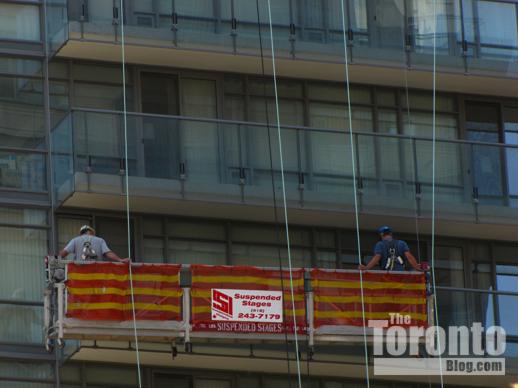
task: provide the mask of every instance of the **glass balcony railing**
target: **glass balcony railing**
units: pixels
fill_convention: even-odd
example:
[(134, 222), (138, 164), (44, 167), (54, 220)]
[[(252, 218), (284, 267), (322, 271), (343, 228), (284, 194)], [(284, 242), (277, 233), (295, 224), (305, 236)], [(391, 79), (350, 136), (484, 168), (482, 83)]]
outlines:
[(516, 352), (518, 345), (518, 329), (517, 331), (518, 316), (515, 312), (515, 307), (518, 302), (518, 292), (459, 288), (438, 286), (436, 291), (438, 315), (439, 319), (437, 324), (445, 329), (447, 333), (449, 327), (454, 326), (465, 326), (469, 328), (474, 324), (479, 323), (486, 329), (495, 325), (501, 326), (506, 331), (506, 349), (504, 356), (515, 365), (518, 355)]
[(48, 52), (51, 56), (57, 52), (61, 46), (65, 43), (68, 38), (68, 27), (67, 4), (67, 0), (53, 0), (45, 3), (46, 21), (46, 37)]
[[(211, 201), (227, 201), (272, 204), (272, 172), (276, 195), (282, 195), (277, 128), (253, 123), (127, 113), (128, 165), (132, 195), (155, 193), (156, 196), (194, 198), (204, 196)], [(516, 199), (510, 191), (513, 175), (506, 172), (506, 160), (513, 160), (518, 152), (518, 146), (438, 139), (435, 148), (435, 196), (437, 217), (475, 222), (513, 222), (518, 212)], [(432, 189), (433, 143), (431, 139), (405, 136), (363, 132), (353, 134), (357, 188), (360, 211), (365, 213), (428, 217), (431, 213)], [(352, 212), (354, 196), (350, 136), (346, 131), (287, 126), (281, 128), (281, 133), (286, 191), (289, 206)], [(75, 190), (102, 191), (104, 183), (87, 178), (84, 188), (74, 187), (74, 173), (83, 173), (87, 176), (117, 176), (122, 180), (125, 174), (124, 115), (119, 111), (72, 110), (53, 130), (53, 167), (58, 200), (62, 200)]]
[[(517, 7), (514, 0), (437, 0), (435, 24), (433, 5), (420, 0), (398, 1), (351, 0), (344, 3), (345, 33), (351, 63), (382, 63), (386, 66), (406, 67), (430, 69), (432, 65), (433, 46), (435, 41), (438, 68), (473, 73), (496, 73), (511, 76), (518, 74), (514, 61), (518, 53)], [(125, 26), (125, 42), (129, 44), (214, 51), (258, 56), (261, 29), (265, 54), (269, 54), (269, 22), (266, 1), (259, 1), (259, 16), (255, 0), (187, 1), (161, 2), (150, 0), (127, 0), (123, 12)], [(303, 2), (289, 0), (272, 1), (272, 21), (274, 44), (278, 57), (333, 62), (343, 62), (344, 31), (340, 1), (322, 0)], [(120, 40), (121, 11), (117, 3), (95, 0), (70, 0), (69, 5), (72, 38), (112, 42)]]

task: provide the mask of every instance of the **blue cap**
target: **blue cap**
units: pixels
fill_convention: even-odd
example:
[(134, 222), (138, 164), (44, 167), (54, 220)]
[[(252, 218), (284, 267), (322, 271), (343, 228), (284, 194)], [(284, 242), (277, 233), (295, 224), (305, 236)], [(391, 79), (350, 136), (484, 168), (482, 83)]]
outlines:
[(384, 226), (380, 226), (377, 230), (378, 235), (379, 234), (383, 234), (392, 233), (392, 228), (386, 225), (382, 225)]

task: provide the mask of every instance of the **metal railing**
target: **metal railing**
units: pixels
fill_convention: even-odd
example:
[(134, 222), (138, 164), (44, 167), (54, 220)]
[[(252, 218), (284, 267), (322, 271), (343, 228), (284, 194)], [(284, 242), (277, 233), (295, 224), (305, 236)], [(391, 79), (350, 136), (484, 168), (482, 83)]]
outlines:
[[(124, 153), (123, 113), (118, 111), (74, 109), (57, 125), (52, 134), (55, 189), (62, 192), (56, 197), (62, 201), (75, 190), (72, 178), (76, 172), (86, 174), (86, 190), (93, 192), (101, 190), (90, 178), (96, 174), (117, 175), (121, 180), (121, 193), (126, 168), (131, 179), (130, 186), (134, 189), (139, 183), (138, 178), (151, 178), (158, 185), (165, 181), (176, 182), (169, 196), (186, 198), (195, 193), (222, 194), (229, 200), (241, 203), (271, 200), (271, 173), (277, 182), (280, 177), (280, 167), (275, 140), (272, 146), (273, 172), (270, 168), (267, 130), (277, 130), (260, 123), (132, 113), (127, 113), (128, 147), (128, 167)], [(393, 212), (400, 215), (427, 217), (430, 213), (433, 157), (432, 139), (403, 135), (357, 132), (352, 134), (356, 156), (356, 171), (353, 175), (350, 155), (351, 145), (344, 130), (282, 126), (281, 131), (289, 205), (294, 207), (342, 209), (353, 202), (353, 176), (357, 179), (357, 193), (361, 212), (374, 213)], [(513, 203), (518, 193), (509, 192), (513, 177), (508, 170), (508, 162), (518, 154), (518, 146), (451, 139), (437, 139), (435, 160), (437, 213), (439, 217), (482, 222), (499, 222), (515, 216)]]
[[(192, 48), (246, 54), (257, 53), (258, 47), (257, 19), (242, 11), (243, 5), (236, 7), (237, 0), (225, 0), (205, 6), (187, 7), (173, 3), (157, 6), (153, 0), (134, 0), (125, 3), (126, 43), (131, 44), (142, 44), (166, 47)], [(437, 2), (437, 43), (438, 67), (473, 73), (488, 71), (512, 76), (513, 69), (501, 64), (512, 61), (518, 51), (518, 43), (511, 33), (507, 35), (492, 35), (487, 23), (512, 22), (517, 13), (515, 2), (508, 0), (488, 2), (457, 0), (453, 2)], [(431, 10), (417, 2), (417, 10), (410, 7), (399, 8), (397, 4), (387, 1), (377, 8), (370, 2), (366, 0), (357, 2), (347, 2), (346, 17), (346, 37), (351, 60), (359, 63), (375, 61), (383, 61), (386, 65), (411, 66), (415, 68), (429, 68), (431, 64), (432, 35), (426, 22), (432, 17)], [(273, 35), (279, 56), (308, 60), (339, 62), (343, 61), (337, 54), (343, 46), (342, 21), (332, 16), (340, 14), (340, 9), (335, 9), (337, 3), (325, 2), (313, 2), (300, 7), (293, 0), (280, 3), (273, 11), (272, 19)], [(99, 34), (112, 35), (115, 42), (120, 40), (121, 11), (118, 4), (89, 4), (88, 0), (69, 1), (70, 20), (79, 24), (78, 32), (82, 40), (98, 40)], [(388, 25), (384, 25), (381, 18), (368, 18), (366, 15), (387, 12), (393, 16)], [(261, 28), (269, 29), (266, 10), (262, 10), (260, 17)], [(517, 22), (509, 26), (508, 31), (515, 31)]]

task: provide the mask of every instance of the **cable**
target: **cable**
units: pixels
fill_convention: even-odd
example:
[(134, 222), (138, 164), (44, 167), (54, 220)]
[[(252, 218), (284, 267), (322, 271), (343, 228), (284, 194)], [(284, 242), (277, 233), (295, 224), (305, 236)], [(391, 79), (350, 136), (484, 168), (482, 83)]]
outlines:
[[(284, 167), (282, 145), (282, 140), (280, 124), (279, 103), (277, 84), (273, 31), (271, 8), (270, 0), (267, 0), (269, 23), (272, 61), (274, 91), (276, 108), (276, 119), (278, 140), (281, 177), (283, 200), (283, 205), (285, 225), (286, 239), (288, 258), (288, 265), (290, 285), (290, 290), (292, 302), (292, 313), (294, 328), (294, 338), (296, 355), (297, 375), (299, 388), (302, 388), (300, 357), (298, 339), (298, 330), (296, 317), (295, 298), (293, 284), (293, 278), (291, 254), (291, 247), (289, 233), (289, 227), (287, 209), (286, 189), (284, 173)], [(283, 277), (281, 271), (281, 278)]]
[[(357, 194), (356, 170), (354, 144), (352, 129), (352, 117), (351, 102), (350, 87), (348, 65), (348, 53), (345, 20), (344, 0), (340, 0), (344, 48), (345, 74), (348, 113), (349, 135), (349, 139), (351, 147), (351, 155), (353, 178), (353, 191), (354, 199), (355, 221), (358, 256), (358, 265), (362, 265), (361, 256), (361, 243), (359, 227), (358, 199)], [(365, 307), (363, 287), (363, 271), (359, 269), (361, 302), (362, 308), (362, 315), (364, 347), (365, 365), (367, 388), (370, 388), (370, 382), (368, 358), (368, 351), (366, 326)]]
[[(419, 217), (417, 200), (416, 198), (414, 210), (415, 208), (414, 220), (415, 218), (415, 227), (417, 243), (417, 254), (418, 262), (421, 263), (421, 256), (420, 235), (420, 231), (418, 217)], [(408, 85), (408, 70), (405, 65), (404, 75), (405, 85), (405, 93), (407, 113), (407, 124), (409, 128), (412, 123), (411, 118), (410, 109)], [(416, 191), (418, 183), (416, 178), (415, 186)], [(417, 166), (414, 166), (414, 169), (417, 169)], [(417, 190), (415, 194), (417, 195)]]
[[(432, 231), (431, 246), (431, 261), (433, 296), (434, 294), (435, 324), (437, 328), (439, 325), (439, 321), (437, 303), (436, 283), (435, 272), (435, 196), (436, 162), (435, 158), (436, 150), (436, 47), (437, 25), (437, 0), (433, 0), (433, 76), (432, 121), (432, 214), (431, 225)], [(442, 362), (442, 354), (440, 333), (437, 329), (437, 339), (439, 350), (439, 363), (441, 388), (443, 388), (444, 384)]]
[(132, 270), (131, 261), (131, 236), (130, 215), (129, 192), (129, 175), (128, 152), (127, 112), (126, 89), (125, 49), (124, 18), (124, 13), (123, 0), (120, 0), (121, 30), (121, 55), (122, 59), (121, 64), (122, 72), (123, 94), (123, 115), (125, 163), (125, 188), (127, 228), (128, 254), (130, 260), (128, 263), (132, 310), (133, 324), (137, 369), (137, 373), (139, 388), (142, 388), (142, 380), (138, 338), (136, 318), (135, 300), (134, 295)]
[[(279, 218), (277, 208), (277, 199), (276, 195), (274, 174), (273, 161), (272, 143), (270, 129), (270, 124), (268, 104), (266, 93), (265, 75), (264, 52), (262, 41), (262, 34), (260, 20), (259, 0), (256, 0), (257, 21), (259, 42), (261, 61), (261, 68), (263, 80), (263, 95), (265, 106), (265, 113), (269, 154), (270, 171), (272, 192), (273, 207), (278, 249), (278, 256), (281, 290), (283, 297), (285, 288), (284, 283), (282, 260), (280, 244), (281, 245)], [(284, 319), (283, 325), (285, 341), (287, 372), (288, 376), (291, 376), (288, 334), (287, 326)], [(288, 386), (291, 388), (291, 379), (288, 379)]]

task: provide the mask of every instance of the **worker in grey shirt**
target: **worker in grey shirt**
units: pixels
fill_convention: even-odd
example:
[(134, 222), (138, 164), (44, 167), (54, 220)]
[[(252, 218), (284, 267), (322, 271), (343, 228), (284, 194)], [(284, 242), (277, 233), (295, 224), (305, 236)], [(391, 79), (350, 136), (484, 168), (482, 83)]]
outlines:
[(75, 260), (101, 260), (104, 258), (117, 262), (129, 262), (130, 260), (126, 258), (122, 259), (109, 248), (106, 243), (105, 240), (99, 237), (95, 236), (95, 230), (88, 225), (85, 225), (80, 228), (80, 235), (72, 239), (60, 253), (59, 257), (64, 258), (70, 254), (75, 254)]

